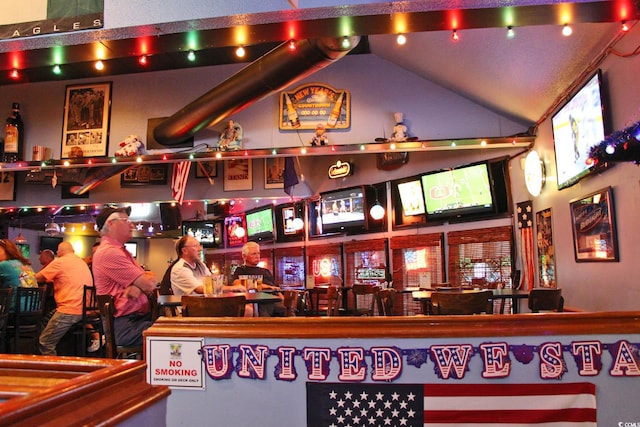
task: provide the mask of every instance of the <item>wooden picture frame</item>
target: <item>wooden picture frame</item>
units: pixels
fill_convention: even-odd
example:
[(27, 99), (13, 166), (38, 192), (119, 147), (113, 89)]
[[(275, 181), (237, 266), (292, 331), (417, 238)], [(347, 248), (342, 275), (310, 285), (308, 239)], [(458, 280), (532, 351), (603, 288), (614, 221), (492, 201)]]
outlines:
[(223, 191), (227, 192), (230, 191), (234, 191), (253, 190), (252, 162), (251, 159), (240, 158), (240, 159), (225, 160), (224, 167), (224, 178)]
[(201, 161), (195, 163), (196, 168), (195, 177), (198, 178), (217, 178), (218, 161)]
[(92, 157), (108, 156), (109, 127), (111, 103), (111, 81), (102, 83), (91, 83), (79, 85), (70, 85), (66, 87), (61, 148), (61, 158)]
[(15, 172), (6, 172), (0, 171), (0, 201), (15, 201), (16, 197)]
[(547, 208), (536, 213), (535, 220), (536, 218), (537, 246), (539, 282), (541, 287), (556, 288), (556, 273), (555, 250), (553, 239), (552, 220), (552, 212), (551, 208)]
[(125, 172), (121, 173), (121, 187), (127, 187), (145, 185), (166, 185), (168, 178), (168, 164), (152, 164), (148, 165), (136, 166), (126, 170)]
[(570, 208), (574, 245), (575, 262), (603, 261), (619, 262), (613, 195), (612, 187), (608, 187), (570, 202)]
[(284, 177), (285, 161), (285, 157), (275, 157), (271, 158), (264, 158), (264, 189), (271, 189), (284, 188)]

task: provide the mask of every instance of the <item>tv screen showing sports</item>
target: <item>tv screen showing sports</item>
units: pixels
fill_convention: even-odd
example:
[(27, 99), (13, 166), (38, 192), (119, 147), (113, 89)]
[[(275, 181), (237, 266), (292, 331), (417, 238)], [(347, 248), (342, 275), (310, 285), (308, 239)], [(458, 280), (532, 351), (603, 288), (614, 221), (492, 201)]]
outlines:
[(366, 219), (365, 210), (366, 202), (365, 193), (362, 187), (354, 187), (345, 189), (322, 193), (320, 194), (321, 200), (321, 214), (323, 233), (337, 232), (349, 229), (362, 228), (366, 228)]
[(604, 165), (593, 166), (587, 163), (591, 148), (605, 139), (607, 128), (603, 99), (602, 74), (599, 69), (566, 103), (552, 118), (552, 122), (558, 189), (566, 188), (576, 183), (581, 179), (596, 169), (601, 169)]
[(422, 176), (422, 182), (427, 218), (454, 218), (472, 214), (493, 213), (494, 209), (492, 191), (487, 163), (480, 163), (471, 165), (428, 173)]
[(415, 180), (399, 183), (398, 182), (397, 187), (401, 202), (403, 214), (405, 216), (421, 215), (425, 213), (425, 207), (422, 188), (421, 181), (417, 179)]
[(274, 231), (273, 220), (273, 211), (271, 207), (268, 207), (246, 212), (247, 235), (248, 239), (262, 239), (273, 238)]
[(221, 242), (220, 226), (212, 221), (183, 221), (182, 226), (183, 236), (188, 235), (196, 238), (203, 247), (212, 247), (219, 246)]

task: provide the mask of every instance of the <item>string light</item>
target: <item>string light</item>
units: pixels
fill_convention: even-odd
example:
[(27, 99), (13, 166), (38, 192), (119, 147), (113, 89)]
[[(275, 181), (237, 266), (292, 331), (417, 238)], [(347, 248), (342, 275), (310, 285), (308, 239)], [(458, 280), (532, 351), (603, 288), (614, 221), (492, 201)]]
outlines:
[(509, 39), (513, 39), (515, 36), (515, 32), (512, 26), (508, 26), (507, 29), (507, 38)]
[(406, 37), (404, 34), (400, 33), (401, 34), (398, 34), (396, 41), (398, 45), (402, 45), (406, 44)]
[(351, 47), (351, 45), (348, 37), (346, 36), (344, 36), (342, 42), (342, 48), (347, 49)]
[(629, 31), (629, 27), (627, 23), (625, 22), (627, 21), (622, 21), (621, 25), (621, 29), (624, 33), (625, 32)]
[(296, 45), (295, 40), (290, 40), (288, 45), (289, 49), (289, 50), (294, 51), (296, 50)]
[(101, 71), (104, 69), (104, 64), (102, 60), (98, 60), (97, 62), (96, 60), (95, 66), (94, 64), (96, 70)]
[(571, 26), (567, 23), (568, 24), (564, 24), (562, 31), (562, 35), (565, 36), (569, 36), (572, 34), (572, 30)]
[(459, 36), (456, 29), (454, 29), (452, 33), (452, 39), (455, 43), (456, 42), (459, 40)]
[(244, 46), (239, 46), (236, 50), (235, 54), (236, 54), (237, 57), (242, 58), (244, 57), (246, 53), (244, 48), (242, 47)]
[(61, 73), (61, 69), (60, 65), (57, 64), (53, 66), (52, 72), (56, 75), (60, 75)]
[(17, 69), (13, 69), (10, 74), (10, 77), (13, 79), (18, 79), (20, 76), (19, 71)]
[(139, 64), (144, 66), (147, 65), (148, 61), (147, 60), (147, 55), (141, 55), (138, 60), (138, 62)]
[(188, 55), (187, 53), (187, 58), (190, 62), (194, 62), (196, 59), (196, 55), (194, 51), (193, 50), (189, 50)]

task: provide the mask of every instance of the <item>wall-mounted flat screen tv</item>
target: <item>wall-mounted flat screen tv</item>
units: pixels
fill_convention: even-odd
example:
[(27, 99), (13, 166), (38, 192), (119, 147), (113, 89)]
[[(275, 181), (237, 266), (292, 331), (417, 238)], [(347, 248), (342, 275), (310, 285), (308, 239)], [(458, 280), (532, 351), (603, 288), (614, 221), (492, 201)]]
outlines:
[(599, 69), (586, 82), (552, 117), (552, 122), (558, 189), (567, 188), (591, 173), (606, 168), (606, 164), (591, 165), (587, 163), (591, 148), (604, 140), (608, 130), (608, 122), (606, 115), (603, 87), (602, 73)]
[(422, 185), (420, 179), (412, 179), (412, 180), (397, 183), (397, 188), (400, 199), (402, 210), (404, 216), (412, 216), (425, 214), (425, 205), (423, 195)]
[(320, 203), (322, 226), (323, 233), (329, 233), (347, 231), (365, 230), (367, 225), (367, 219), (365, 213), (367, 204), (365, 192), (362, 186), (341, 189), (320, 193)]
[(425, 206), (428, 220), (441, 219), (461, 218), (466, 216), (487, 214), (495, 212), (489, 168), (487, 162), (483, 162), (449, 169), (431, 172), (424, 174), (421, 179), (425, 201)]
[(138, 248), (137, 242), (126, 242), (124, 245), (126, 250), (135, 258), (137, 258), (137, 254), (138, 252), (137, 248)]
[(48, 249), (56, 253), (59, 245), (63, 240), (63, 237), (51, 236), (40, 236), (39, 249), (40, 253), (41, 252), (46, 249)]
[(221, 228), (220, 224), (213, 221), (182, 221), (182, 234), (191, 236), (196, 238), (203, 247), (216, 247), (221, 245), (222, 241)]
[(254, 209), (246, 212), (247, 238), (248, 240), (253, 241), (272, 240), (274, 237), (274, 231), (273, 210), (272, 206), (266, 206), (260, 208)]

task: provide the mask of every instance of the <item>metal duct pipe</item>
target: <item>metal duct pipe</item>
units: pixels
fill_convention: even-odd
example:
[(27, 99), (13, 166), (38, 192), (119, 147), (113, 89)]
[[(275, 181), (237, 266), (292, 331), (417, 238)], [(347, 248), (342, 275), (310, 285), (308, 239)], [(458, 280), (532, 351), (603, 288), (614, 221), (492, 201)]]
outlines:
[(341, 58), (358, 45), (360, 36), (344, 38), (326, 38), (296, 41), (296, 49), (292, 50), (287, 42), (277, 47), (241, 70), (202, 96), (198, 98), (159, 124), (154, 130), (154, 136), (157, 141), (165, 145), (176, 145), (205, 128), (215, 124), (275, 92), (282, 89), (299, 80), (318, 71)]

